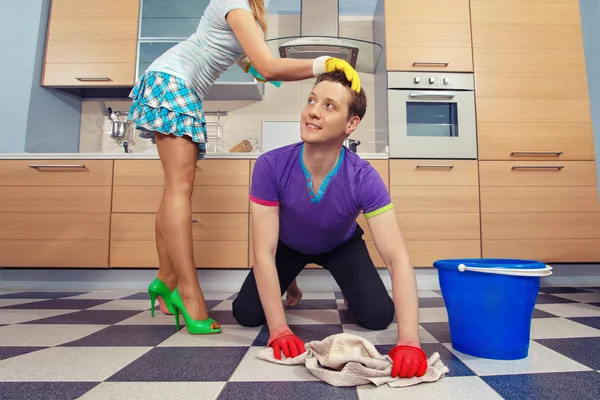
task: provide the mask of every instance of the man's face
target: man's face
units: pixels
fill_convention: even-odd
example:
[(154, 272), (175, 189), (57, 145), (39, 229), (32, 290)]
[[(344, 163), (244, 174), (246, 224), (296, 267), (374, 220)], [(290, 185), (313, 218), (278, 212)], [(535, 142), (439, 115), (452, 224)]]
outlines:
[(301, 138), (304, 142), (313, 144), (343, 142), (349, 134), (355, 130), (361, 120), (356, 116), (348, 119), (348, 103), (350, 99), (349, 89), (338, 82), (324, 81), (314, 86), (309, 96), (301, 118)]

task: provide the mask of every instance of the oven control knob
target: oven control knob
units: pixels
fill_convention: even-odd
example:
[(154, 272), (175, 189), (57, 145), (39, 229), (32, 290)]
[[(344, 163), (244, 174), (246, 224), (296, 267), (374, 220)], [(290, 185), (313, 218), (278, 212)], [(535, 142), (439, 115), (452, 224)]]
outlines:
[(446, 85), (450, 84), (450, 82), (449, 78), (444, 78), (443, 82), (445, 86)]
[(420, 82), (420, 78), (419, 77), (415, 77), (414, 79), (414, 83), (417, 84), (421, 83)]
[(435, 78), (434, 77), (430, 77), (429, 79), (429, 83), (432, 84), (436, 83), (435, 82)]

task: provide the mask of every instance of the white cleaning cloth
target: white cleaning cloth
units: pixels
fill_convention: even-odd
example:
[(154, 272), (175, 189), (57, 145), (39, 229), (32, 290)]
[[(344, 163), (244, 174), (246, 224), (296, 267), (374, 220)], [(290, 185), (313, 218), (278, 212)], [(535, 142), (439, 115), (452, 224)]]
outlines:
[(404, 378), (392, 378), (391, 373), (393, 362), (389, 356), (380, 354), (372, 343), (361, 337), (351, 334), (343, 333), (330, 336), (320, 341), (312, 341), (305, 344), (306, 352), (294, 358), (286, 358), (282, 355), (282, 360), (275, 360), (272, 347), (260, 350), (258, 357), (269, 362), (287, 365), (304, 365), (317, 378), (333, 386), (355, 386), (367, 384), (372, 384), (379, 386), (387, 383), (391, 387), (403, 387), (410, 386), (425, 382), (434, 382), (444, 377), (450, 371), (442, 362), (438, 353), (434, 353), (428, 360), (428, 369), (422, 377)]

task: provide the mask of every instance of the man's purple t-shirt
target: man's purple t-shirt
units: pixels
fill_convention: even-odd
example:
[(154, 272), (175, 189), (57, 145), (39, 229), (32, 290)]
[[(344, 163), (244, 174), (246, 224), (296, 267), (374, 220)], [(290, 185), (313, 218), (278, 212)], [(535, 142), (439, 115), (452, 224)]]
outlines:
[(302, 161), (303, 143), (301, 142), (273, 150), (263, 154), (257, 160), (253, 171), (250, 198), (253, 202), (268, 206), (279, 206), (279, 238), (281, 242), (293, 249), (306, 254), (316, 255), (325, 253), (346, 242), (356, 229), (356, 219), (362, 211), (367, 219), (392, 208), (391, 198), (381, 177), (369, 163), (344, 147), (336, 165), (330, 174), (326, 177), (317, 193), (313, 192), (311, 178)]

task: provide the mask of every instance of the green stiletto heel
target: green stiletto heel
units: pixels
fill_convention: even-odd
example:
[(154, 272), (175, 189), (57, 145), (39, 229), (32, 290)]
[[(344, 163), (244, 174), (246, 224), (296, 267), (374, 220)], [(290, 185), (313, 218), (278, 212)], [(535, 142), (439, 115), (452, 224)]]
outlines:
[(213, 329), (212, 330), (211, 325), (217, 322), (213, 319), (209, 318), (202, 320), (195, 320), (191, 318), (187, 311), (177, 288), (172, 291), (170, 298), (171, 305), (173, 305), (177, 328), (179, 331), (179, 313), (183, 314), (187, 329), (190, 334), (212, 334), (221, 333), (221, 328)]
[(154, 317), (155, 301), (158, 296), (162, 298), (169, 312), (173, 314), (174, 312), (174, 308), (171, 302), (170, 297), (172, 292), (164, 282), (158, 278), (155, 278), (148, 287), (148, 291), (150, 296), (151, 304), (151, 316)]

